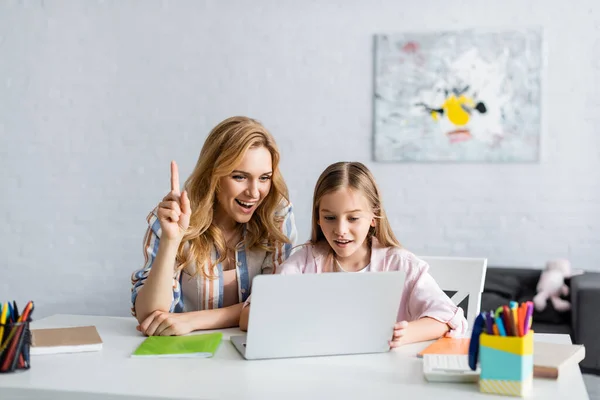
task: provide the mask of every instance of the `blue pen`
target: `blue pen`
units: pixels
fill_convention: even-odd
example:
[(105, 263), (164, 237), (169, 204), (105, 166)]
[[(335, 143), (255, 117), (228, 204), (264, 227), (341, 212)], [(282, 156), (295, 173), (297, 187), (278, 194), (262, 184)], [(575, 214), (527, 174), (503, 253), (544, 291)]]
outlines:
[(484, 329), (485, 323), (485, 318), (484, 313), (480, 313), (476, 318), (474, 322), (473, 327), (472, 333), (469, 345), (469, 351), (468, 358), (470, 368), (475, 371), (477, 369), (477, 365), (479, 349), (479, 342), (480, 336)]
[(13, 308), (11, 302), (7, 302), (8, 308), (8, 315), (10, 319), (9, 322), (15, 322), (17, 321), (13, 320)]
[(498, 330), (500, 334), (500, 336), (506, 336), (506, 333), (502, 319), (499, 315), (495, 318), (496, 324), (498, 326)]

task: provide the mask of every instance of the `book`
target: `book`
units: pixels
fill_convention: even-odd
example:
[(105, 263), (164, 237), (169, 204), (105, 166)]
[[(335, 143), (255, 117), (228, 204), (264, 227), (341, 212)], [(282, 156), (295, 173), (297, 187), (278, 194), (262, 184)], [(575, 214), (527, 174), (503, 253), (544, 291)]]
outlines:
[(541, 342), (535, 342), (533, 359), (534, 363), (534, 377), (553, 379), (558, 379), (561, 370), (566, 366), (581, 362), (585, 357), (585, 348), (583, 345), (565, 344), (560, 344)]
[(416, 355), (419, 358), (423, 358), (423, 354), (441, 354), (464, 355), (468, 355), (469, 349), (470, 338), (451, 338), (443, 337), (438, 339)]
[(46, 329), (31, 329), (32, 341), (30, 351), (31, 355), (53, 354), (98, 351), (102, 349), (102, 340), (95, 326), (83, 326), (79, 327), (58, 328)]
[(195, 357), (208, 358), (214, 355), (222, 340), (222, 333), (216, 332), (217, 333), (199, 334), (195, 334), (184, 336), (151, 336), (144, 340), (136, 350), (132, 353), (132, 357), (169, 357), (173, 358), (188, 357)]

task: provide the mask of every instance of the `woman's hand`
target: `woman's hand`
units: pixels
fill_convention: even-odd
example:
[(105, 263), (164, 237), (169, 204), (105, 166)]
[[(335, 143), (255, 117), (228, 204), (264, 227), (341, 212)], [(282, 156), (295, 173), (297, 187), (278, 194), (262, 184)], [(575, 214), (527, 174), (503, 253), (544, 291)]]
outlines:
[(180, 193), (178, 168), (176, 163), (172, 160), (171, 165), (171, 191), (164, 197), (162, 202), (158, 205), (158, 217), (162, 232), (161, 239), (163, 238), (180, 242), (189, 226), (191, 213), (190, 202), (186, 191)]
[(395, 348), (405, 344), (402, 339), (406, 336), (409, 325), (408, 321), (400, 321), (402, 322), (397, 322), (394, 326), (393, 336), (389, 343), (390, 348)]
[(188, 334), (193, 331), (193, 327), (191, 321), (192, 316), (188, 313), (171, 313), (157, 310), (148, 316), (141, 324), (136, 327), (137, 330), (148, 336), (176, 336)]

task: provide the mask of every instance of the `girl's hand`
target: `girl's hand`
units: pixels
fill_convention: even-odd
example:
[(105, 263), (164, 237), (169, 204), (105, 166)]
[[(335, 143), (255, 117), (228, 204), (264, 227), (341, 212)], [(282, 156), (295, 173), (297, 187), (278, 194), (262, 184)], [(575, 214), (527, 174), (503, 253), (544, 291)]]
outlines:
[(404, 344), (402, 339), (406, 334), (409, 325), (407, 321), (398, 322), (394, 325), (394, 329), (392, 338), (389, 342), (390, 348), (395, 348), (400, 346)]
[(185, 190), (182, 195), (180, 192), (178, 168), (176, 163), (172, 160), (171, 165), (171, 190), (159, 205), (158, 210), (158, 217), (162, 232), (160, 237), (180, 242), (189, 226), (191, 213), (190, 201)]
[(148, 316), (136, 329), (147, 336), (175, 336), (184, 335), (193, 331), (193, 327), (190, 320), (191, 319), (189, 313), (171, 313), (157, 310)]

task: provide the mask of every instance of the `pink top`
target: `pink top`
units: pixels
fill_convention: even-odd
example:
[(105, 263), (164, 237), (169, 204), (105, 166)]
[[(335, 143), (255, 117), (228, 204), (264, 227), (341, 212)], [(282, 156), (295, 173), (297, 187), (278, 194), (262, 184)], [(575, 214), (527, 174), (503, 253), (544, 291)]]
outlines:
[[(370, 271), (376, 272), (383, 271), (404, 271), (406, 275), (404, 287), (397, 317), (397, 321), (413, 321), (427, 316), (446, 324), (452, 329), (447, 335), (461, 334), (467, 332), (467, 323), (462, 308), (457, 307), (452, 301), (440, 288), (428, 271), (429, 265), (405, 249), (394, 247), (382, 247), (377, 240), (373, 237), (370, 265)], [(297, 249), (280, 267), (280, 274), (319, 273), (332, 269), (326, 267), (327, 253), (312, 244), (305, 244)]]

